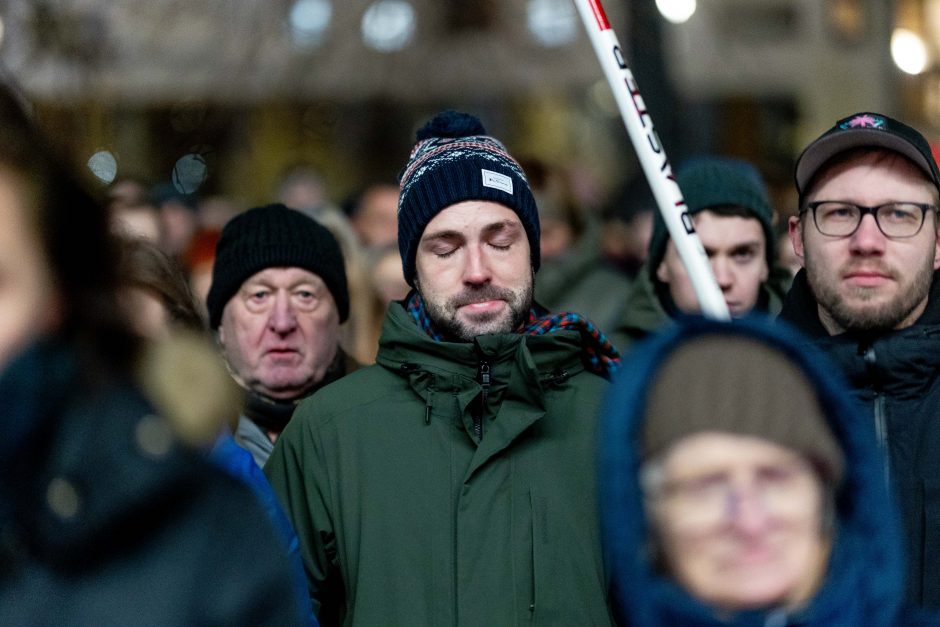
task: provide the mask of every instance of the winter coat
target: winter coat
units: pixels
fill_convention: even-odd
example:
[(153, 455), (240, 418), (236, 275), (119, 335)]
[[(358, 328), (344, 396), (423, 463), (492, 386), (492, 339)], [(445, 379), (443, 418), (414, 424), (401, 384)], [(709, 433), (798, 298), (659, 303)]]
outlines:
[[(873, 626), (928, 624), (903, 611), (903, 569), (897, 516), (885, 484), (872, 423), (860, 420), (858, 409), (837, 373), (820, 353), (802, 343), (782, 325), (771, 325), (767, 320), (752, 318), (727, 324), (692, 317), (637, 346), (624, 363), (605, 402), (601, 424), (600, 502), (604, 558), (610, 581), (612, 601), (619, 624), (646, 627), (665, 625), (702, 626), (736, 625)], [(650, 558), (648, 526), (638, 476), (641, 462), (638, 452), (646, 410), (646, 388), (666, 357), (681, 343), (702, 333), (740, 334), (780, 349), (809, 377), (845, 458), (846, 475), (836, 495), (835, 532), (825, 581), (806, 606), (789, 614), (782, 610), (751, 610), (721, 617), (658, 570)]]
[(266, 477), (250, 453), (239, 445), (229, 431), (223, 431), (209, 452), (209, 459), (228, 474), (250, 487), (282, 541), (292, 573), (295, 595), (309, 627), (319, 627), (307, 593), (306, 579), (300, 552), (299, 541), (293, 527), (283, 511)]
[[(598, 539), (595, 496), (595, 414), (608, 382), (583, 367), (579, 333), (564, 330), (540, 336), (512, 334), (479, 336), (471, 343), (436, 342), (418, 327), (400, 303), (392, 303), (383, 327), (377, 364), (355, 372), (303, 402), (279, 439), (265, 470), (300, 536), (314, 603), (320, 603), (320, 624), (375, 625), (610, 625)], [(481, 370), (489, 368), (490, 384), (482, 385)], [(481, 421), (475, 420), (475, 407), (484, 406)]]
[(177, 442), (169, 428), (128, 380), (88, 380), (67, 348), (44, 341), (27, 350), (0, 373), (1, 423), (5, 436), (0, 449), (0, 625), (178, 625), (301, 624), (301, 614), (293, 595), (290, 572), (279, 540), (250, 491)]
[(872, 336), (849, 333), (830, 336), (819, 321), (817, 303), (808, 286), (804, 270), (795, 279), (780, 316), (808, 335), (844, 372), (855, 395), (864, 405), (865, 420), (875, 428), (883, 451), (887, 453), (886, 471), (893, 492), (900, 505), (906, 549), (908, 601), (921, 606), (940, 610), (940, 282), (935, 274), (926, 309), (913, 326)]

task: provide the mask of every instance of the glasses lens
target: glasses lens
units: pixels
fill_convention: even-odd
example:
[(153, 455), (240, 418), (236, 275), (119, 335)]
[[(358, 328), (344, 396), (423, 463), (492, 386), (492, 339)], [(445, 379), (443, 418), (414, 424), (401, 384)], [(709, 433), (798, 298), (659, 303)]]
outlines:
[(741, 498), (756, 499), (758, 505), (768, 516), (778, 519), (789, 519), (805, 511), (812, 502), (814, 474), (808, 464), (800, 462), (764, 466), (754, 469), (748, 487), (732, 486), (728, 477), (721, 475), (692, 478), (670, 484), (664, 495), (664, 502), (674, 527), (690, 534), (706, 534), (721, 528), (733, 518), (741, 505)]
[(814, 212), (814, 216), (817, 227), (822, 234), (832, 236), (845, 236), (854, 232), (860, 221), (861, 212), (857, 206), (838, 202), (824, 202), (817, 205)]
[(918, 205), (907, 203), (896, 203), (879, 207), (877, 211), (877, 221), (885, 235), (892, 237), (907, 237), (915, 235), (920, 229), (924, 218), (924, 213)]

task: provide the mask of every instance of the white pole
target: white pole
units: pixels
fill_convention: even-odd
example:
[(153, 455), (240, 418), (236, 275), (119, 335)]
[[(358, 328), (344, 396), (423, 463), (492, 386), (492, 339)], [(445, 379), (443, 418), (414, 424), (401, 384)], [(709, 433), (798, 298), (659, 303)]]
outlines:
[(730, 318), (727, 306), (715, 279), (702, 244), (696, 234), (684, 200), (633, 75), (627, 65), (615, 32), (610, 26), (600, 0), (574, 0), (614, 96), (642, 168), (649, 183), (671, 238), (688, 273), (703, 315), (715, 319), (726, 320)]

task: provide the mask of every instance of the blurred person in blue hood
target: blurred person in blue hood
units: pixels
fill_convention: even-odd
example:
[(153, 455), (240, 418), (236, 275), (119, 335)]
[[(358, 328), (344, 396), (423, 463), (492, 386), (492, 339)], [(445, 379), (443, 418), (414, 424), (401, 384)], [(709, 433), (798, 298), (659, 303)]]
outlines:
[(601, 425), (600, 499), (605, 568), (619, 625), (910, 625), (926, 619), (904, 610), (901, 542), (894, 504), (888, 496), (872, 424), (860, 418), (841, 381), (834, 380), (824, 358), (797, 345), (790, 331), (757, 318), (729, 324), (692, 318), (639, 346), (607, 397)]

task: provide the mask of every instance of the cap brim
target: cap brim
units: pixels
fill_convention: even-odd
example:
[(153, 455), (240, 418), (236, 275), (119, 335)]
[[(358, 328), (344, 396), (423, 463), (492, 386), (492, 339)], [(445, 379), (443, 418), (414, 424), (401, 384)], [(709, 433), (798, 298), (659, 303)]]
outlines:
[(868, 128), (841, 130), (828, 136), (822, 137), (806, 148), (797, 161), (795, 175), (797, 190), (800, 195), (804, 194), (807, 186), (821, 166), (839, 153), (855, 148), (864, 147), (883, 148), (901, 154), (920, 167), (934, 184), (940, 186), (930, 165), (923, 154), (907, 140), (886, 131)]

